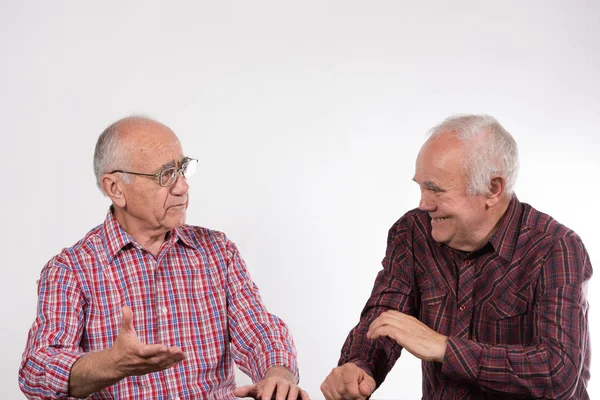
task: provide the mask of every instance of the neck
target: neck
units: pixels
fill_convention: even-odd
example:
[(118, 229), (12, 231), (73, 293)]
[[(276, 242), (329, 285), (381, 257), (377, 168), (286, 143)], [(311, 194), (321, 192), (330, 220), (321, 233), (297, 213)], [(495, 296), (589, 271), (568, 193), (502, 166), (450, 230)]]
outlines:
[(154, 227), (142, 220), (123, 211), (117, 207), (113, 207), (113, 214), (123, 229), (130, 235), (146, 250), (150, 252), (156, 256), (165, 240), (166, 234), (168, 231), (161, 227), (160, 228)]
[(495, 206), (489, 209), (490, 217), (487, 224), (484, 224), (479, 232), (481, 235), (481, 239), (475, 242), (475, 243), (469, 251), (474, 251), (479, 249), (486, 245), (490, 239), (497, 231), (499, 227), (501, 221), (508, 208), (511, 199), (510, 195), (501, 199)]

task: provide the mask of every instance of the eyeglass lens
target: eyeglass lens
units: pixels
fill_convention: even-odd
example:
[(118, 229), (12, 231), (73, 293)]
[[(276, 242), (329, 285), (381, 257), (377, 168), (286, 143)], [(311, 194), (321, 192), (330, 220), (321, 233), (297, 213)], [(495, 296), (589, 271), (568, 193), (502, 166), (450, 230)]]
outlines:
[(187, 161), (179, 168), (174, 167), (166, 169), (161, 172), (159, 178), (159, 182), (161, 186), (167, 186), (172, 185), (176, 181), (179, 170), (181, 170), (182, 174), (186, 179), (192, 176), (196, 171), (197, 164), (197, 160), (192, 159)]

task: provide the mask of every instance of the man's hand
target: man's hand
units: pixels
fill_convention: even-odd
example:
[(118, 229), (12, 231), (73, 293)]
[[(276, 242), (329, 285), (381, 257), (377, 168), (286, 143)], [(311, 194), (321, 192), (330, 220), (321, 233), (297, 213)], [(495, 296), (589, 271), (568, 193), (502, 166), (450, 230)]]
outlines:
[(238, 397), (249, 397), (261, 400), (269, 400), (273, 399), (280, 400), (310, 400), (308, 394), (297, 386), (294, 375), (286, 368), (281, 366), (276, 366), (269, 369), (262, 380), (252, 385), (243, 386), (235, 389), (234, 395)]
[(122, 310), (122, 324), (119, 333), (113, 346), (110, 350), (110, 355), (113, 360), (115, 370), (120, 374), (122, 378), (129, 376), (146, 374), (167, 369), (185, 359), (185, 354), (178, 346), (171, 347), (161, 344), (153, 344), (147, 345), (140, 342), (133, 325), (133, 315), (132, 310), (126, 306)]
[(365, 400), (376, 389), (376, 384), (373, 378), (362, 369), (352, 363), (347, 363), (339, 367), (333, 369), (321, 386), (321, 390), (324, 395), (326, 400)]
[(106, 387), (112, 385), (128, 376), (145, 374), (166, 369), (171, 367), (185, 358), (183, 351), (177, 347), (168, 347), (160, 344), (146, 345), (141, 343), (137, 337), (133, 324), (133, 313), (129, 307), (122, 307), (122, 325), (112, 348), (97, 352), (87, 353), (81, 357), (73, 364), (69, 378), (69, 394), (73, 397), (83, 398)]
[(372, 322), (367, 333), (368, 339), (375, 339), (386, 336), (394, 340), (401, 346), (418, 358), (425, 361), (432, 361), (443, 362), (446, 350), (448, 339), (447, 337), (434, 331), (414, 317), (402, 313), (394, 310), (390, 310), (383, 313)]

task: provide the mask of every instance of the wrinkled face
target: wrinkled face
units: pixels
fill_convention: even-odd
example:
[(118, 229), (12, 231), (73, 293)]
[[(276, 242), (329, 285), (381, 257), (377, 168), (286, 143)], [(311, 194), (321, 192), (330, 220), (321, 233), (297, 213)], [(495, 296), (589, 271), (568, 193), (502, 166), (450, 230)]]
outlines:
[[(122, 186), (126, 204), (124, 211), (133, 222), (141, 229), (151, 231), (162, 230), (167, 231), (179, 227), (185, 223), (186, 213), (188, 202), (188, 191), (189, 187), (184, 177), (179, 175), (176, 182), (171, 186), (165, 187), (160, 186), (157, 178), (133, 175), (128, 175), (131, 179), (131, 183)], [(128, 133), (126, 140), (129, 140), (130, 148), (128, 162), (131, 171), (150, 174), (156, 174), (169, 167), (175, 166), (179, 167), (184, 158), (180, 142), (171, 130), (163, 125), (152, 123), (147, 123)]]
[(414, 179), (419, 185), (421, 192), (420, 209), (429, 213), (432, 227), (431, 233), (434, 240), (459, 250), (470, 251), (475, 250), (479, 245), (482, 238), (481, 230), (486, 219), (486, 197), (477, 195), (467, 195), (467, 177), (461, 163), (465, 155), (465, 150), (461, 142), (450, 135), (441, 135), (426, 142), (421, 149), (417, 158)]

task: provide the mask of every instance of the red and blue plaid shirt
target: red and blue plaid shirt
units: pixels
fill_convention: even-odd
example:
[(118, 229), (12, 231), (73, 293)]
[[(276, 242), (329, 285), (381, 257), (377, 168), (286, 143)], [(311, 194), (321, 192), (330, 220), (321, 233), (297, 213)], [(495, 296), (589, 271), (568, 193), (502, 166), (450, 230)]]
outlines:
[(483, 248), (471, 253), (461, 253), (432, 240), (430, 219), (427, 213), (417, 210), (409, 211), (390, 229), (383, 269), (377, 276), (371, 296), (362, 312), (360, 322), (350, 333), (343, 347), (339, 364), (354, 362), (373, 376), (379, 386), (400, 355), (402, 348), (389, 337), (373, 341), (365, 338), (370, 323), (385, 310), (392, 309), (414, 316), (436, 331), (449, 337), (444, 363), (422, 362), (423, 399), (567, 398), (588, 399), (586, 387), (590, 377), (590, 345), (586, 288), (592, 273), (589, 257), (581, 240), (576, 234), (551, 218), (513, 197), (497, 231)]
[(131, 376), (92, 395), (92, 399), (232, 399), (235, 386), (233, 361), (255, 381), (262, 379), (267, 369), (276, 365), (284, 365), (297, 375), (296, 352), (292, 337), (283, 321), (268, 313), (236, 247), (223, 233), (186, 225), (169, 233), (157, 256), (143, 249), (119, 224), (110, 211), (104, 223), (91, 231), (73, 247), (65, 249), (43, 268), (38, 288), (39, 301), (37, 317), (30, 331), (19, 374), (20, 388), (30, 398), (67, 398), (70, 369), (75, 361), (86, 352), (100, 351), (111, 347), (119, 331), (123, 305), (131, 306), (134, 316), (134, 326), (140, 340), (146, 344), (158, 343), (181, 347), (186, 352), (186, 359), (170, 369), (141, 376)]

